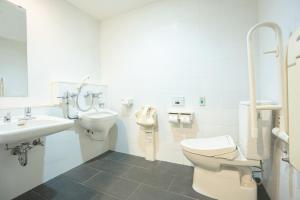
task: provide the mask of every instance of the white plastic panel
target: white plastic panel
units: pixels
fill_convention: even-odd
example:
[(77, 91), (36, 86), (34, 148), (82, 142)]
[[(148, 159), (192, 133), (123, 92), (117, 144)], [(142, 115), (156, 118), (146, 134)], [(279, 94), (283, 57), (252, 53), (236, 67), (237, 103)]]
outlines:
[(290, 161), (293, 166), (298, 170), (300, 170), (300, 64), (299, 62), (294, 66), (289, 68), (288, 71), (288, 78), (289, 110), (289, 147)]
[[(257, 112), (258, 138), (251, 137), (250, 126), (250, 107), (248, 103), (241, 102), (239, 108), (239, 147), (243, 154), (247, 159), (260, 160), (269, 159), (271, 152), (271, 139), (272, 117), (272, 110), (261, 110)], [(264, 104), (258, 103), (259, 106)], [(268, 100), (264, 102), (269, 102)]]
[(289, 116), (288, 121), (289, 127), (288, 135), (289, 133), (289, 151), (290, 163), (298, 170), (300, 170), (300, 45), (299, 41), (300, 37), (300, 29), (296, 30), (290, 38), (288, 48), (288, 96)]

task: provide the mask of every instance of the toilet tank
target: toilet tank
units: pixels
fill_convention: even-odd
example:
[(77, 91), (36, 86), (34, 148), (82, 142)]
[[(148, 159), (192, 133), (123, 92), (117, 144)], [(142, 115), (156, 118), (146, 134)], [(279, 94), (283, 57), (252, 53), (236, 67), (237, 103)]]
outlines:
[[(240, 149), (244, 155), (247, 159), (262, 160), (270, 158), (271, 150), (271, 132), (273, 125), (273, 119), (271, 110), (263, 110), (257, 111), (257, 116), (258, 122), (257, 120), (258, 130), (258, 137), (254, 139), (251, 135), (250, 127), (251, 129), (250, 120), (250, 109), (249, 102), (241, 102), (239, 106), (239, 145)], [(263, 103), (257, 103), (258, 105)], [(267, 103), (270, 104), (270, 102)]]

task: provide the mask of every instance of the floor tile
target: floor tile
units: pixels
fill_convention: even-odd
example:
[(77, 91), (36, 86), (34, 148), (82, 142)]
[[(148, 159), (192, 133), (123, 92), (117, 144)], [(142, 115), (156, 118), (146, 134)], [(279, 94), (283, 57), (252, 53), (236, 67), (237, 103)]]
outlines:
[(47, 200), (38, 193), (31, 190), (31, 191), (25, 193), (13, 199), (14, 200)]
[[(90, 199), (91, 200), (119, 200), (115, 198), (104, 194), (102, 193), (98, 193), (97, 195)], [(84, 198), (80, 200), (84, 200), (83, 199), (85, 200), (86, 199)]]
[(258, 186), (258, 200), (271, 200), (271, 199), (267, 193), (263, 185), (259, 185), (261, 186)]
[(74, 181), (70, 178), (66, 176), (62, 175), (50, 181), (35, 188), (34, 189), (35, 192), (37, 192), (44, 197), (48, 199), (55, 200), (75, 200), (84, 199), (89, 199), (96, 195), (97, 193), (96, 191), (82, 185)]
[(112, 173), (113, 175), (117, 175), (116, 176), (121, 174), (128, 170), (130, 167), (129, 165), (123, 164), (122, 163), (111, 160), (101, 159), (103, 160), (96, 160), (86, 163), (91, 167), (100, 170), (101, 170)]
[[(144, 158), (116, 152), (109, 151), (102, 155), (97, 157), (86, 163), (67, 172), (63, 175), (57, 177), (35, 188), (31, 191), (25, 193), (14, 199), (17, 200), (105, 200), (136, 200), (190, 200), (194, 199), (203, 200), (211, 200), (211, 198), (206, 197), (194, 191), (192, 188), (193, 168), (192, 167), (161, 161), (154, 162), (146, 161)], [(263, 186), (258, 186), (258, 200), (271, 200)]]
[(124, 164), (140, 167), (147, 168), (151, 168), (158, 165), (159, 161), (149, 161), (144, 159), (146, 158), (142, 157), (136, 156), (120, 153), (118, 152), (114, 152), (114, 153), (109, 154), (104, 158), (107, 159), (112, 160), (120, 162)]
[(99, 172), (100, 171), (90, 167), (89, 166), (84, 164), (69, 171), (63, 174), (79, 182), (83, 182), (85, 181)]
[(148, 170), (144, 168), (135, 167), (131, 167), (130, 169), (121, 175), (121, 177), (125, 177), (124, 178), (139, 182), (142, 182), (149, 177), (150, 173), (149, 175), (149, 170)]
[(180, 195), (174, 194), (164, 190), (160, 190), (160, 189), (149, 186), (142, 185), (129, 199), (130, 200), (194, 200), (191, 198)]
[(113, 175), (109, 173), (104, 172), (93, 177), (86, 182), (84, 184), (88, 187), (95, 189), (101, 192), (106, 193), (123, 200), (124, 199), (128, 198), (130, 194), (131, 194), (135, 191), (139, 184), (140, 183), (138, 183), (114, 176)]
[(126, 159), (126, 158), (130, 158), (132, 155), (127, 154), (118, 152), (111, 152), (109, 153), (108, 153), (102, 158), (107, 159), (108, 159), (116, 161), (122, 161)]
[(191, 197), (196, 199), (205, 200), (212, 200), (212, 198), (209, 198), (200, 194), (193, 190), (192, 185), (192, 179), (187, 177), (188, 178), (179, 177), (175, 177), (169, 189), (169, 191)]
[(158, 166), (156, 166), (157, 169), (161, 168), (167, 170), (170, 175), (182, 177), (186, 178), (187, 177), (193, 178), (193, 174), (194, 168), (191, 166), (182, 165), (168, 162), (162, 161), (161, 161)]
[(122, 174), (122, 176), (128, 179), (141, 182), (145, 184), (149, 185), (163, 189), (167, 189), (170, 185), (173, 179), (173, 176), (170, 176), (170, 175), (167, 170), (163, 169), (159, 169), (159, 170), (152, 168), (153, 169), (148, 169), (136, 167), (131, 167), (126, 173)]

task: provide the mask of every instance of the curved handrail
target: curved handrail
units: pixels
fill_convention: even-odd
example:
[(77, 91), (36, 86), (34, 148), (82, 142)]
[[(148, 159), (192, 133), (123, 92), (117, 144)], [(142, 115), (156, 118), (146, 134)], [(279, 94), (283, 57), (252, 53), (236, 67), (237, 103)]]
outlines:
[(252, 27), (249, 31), (247, 35), (247, 39), (248, 61), (248, 77), (249, 81), (250, 103), (250, 109), (251, 131), (251, 136), (256, 139), (258, 135), (257, 118), (256, 92), (255, 75), (254, 71), (253, 54), (252, 37), (254, 32), (258, 29), (263, 27), (267, 27), (272, 29), (275, 32), (277, 44), (276, 54), (277, 53), (276, 57), (277, 62), (280, 67), (281, 73), (281, 87), (280, 103), (282, 104), (282, 108), (280, 111), (280, 118), (281, 122), (280, 128), (282, 131), (286, 131), (287, 119), (287, 74), (284, 61), (282, 31), (278, 24), (271, 22), (262, 22), (264, 23), (259, 23)]

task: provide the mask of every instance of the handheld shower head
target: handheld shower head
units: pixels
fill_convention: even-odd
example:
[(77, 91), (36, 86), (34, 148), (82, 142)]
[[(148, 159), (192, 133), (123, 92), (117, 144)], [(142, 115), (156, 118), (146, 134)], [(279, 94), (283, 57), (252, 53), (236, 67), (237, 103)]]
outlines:
[(80, 90), (83, 86), (87, 84), (86, 81), (90, 79), (90, 77), (91, 76), (87, 75), (83, 77), (80, 82), (78, 86), (78, 90)]

